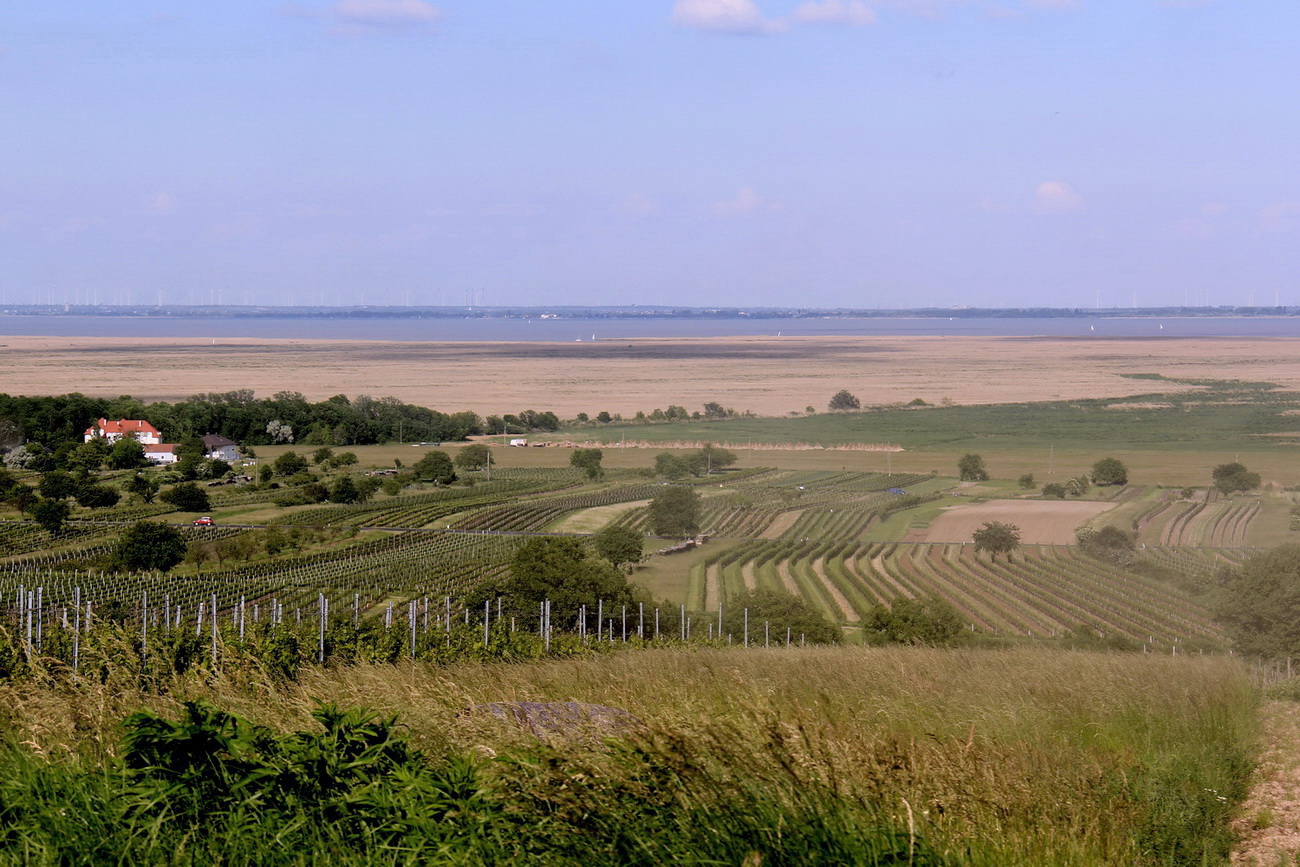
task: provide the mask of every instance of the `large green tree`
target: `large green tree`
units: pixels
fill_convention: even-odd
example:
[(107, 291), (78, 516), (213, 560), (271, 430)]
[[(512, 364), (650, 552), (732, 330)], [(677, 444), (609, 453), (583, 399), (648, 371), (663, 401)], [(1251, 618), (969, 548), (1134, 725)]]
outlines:
[(160, 499), (171, 504), (181, 511), (192, 512), (201, 512), (210, 510), (210, 499), (206, 490), (191, 482), (183, 482), (175, 485), (160, 495)]
[(449, 484), (457, 479), (451, 458), (442, 451), (429, 451), (410, 468), (418, 480), (433, 481), (443, 484)]
[(888, 605), (878, 604), (869, 611), (864, 623), (864, 631), (868, 642), (939, 646), (953, 643), (961, 634), (962, 622), (957, 610), (949, 603), (935, 596), (924, 596), (914, 599), (899, 597)]
[(643, 555), (643, 538), (641, 534), (627, 527), (611, 524), (593, 535), (593, 544), (597, 553), (617, 568), (625, 564), (637, 563)]
[(38, 525), (51, 534), (61, 531), (71, 513), (71, 505), (65, 499), (39, 499), (29, 506), (28, 510)]
[(1245, 466), (1239, 462), (1231, 462), (1214, 467), (1212, 471), (1212, 478), (1215, 486), (1223, 493), (1242, 492), (1252, 490), (1259, 487), (1262, 479), (1258, 473), (1249, 472)]
[(111, 469), (122, 470), (143, 468), (149, 466), (149, 461), (145, 456), (144, 446), (132, 437), (123, 437), (116, 442), (109, 453), (106, 462)]
[(686, 536), (696, 534), (700, 528), (701, 508), (701, 499), (698, 493), (690, 487), (678, 485), (667, 486), (649, 503), (649, 520), (652, 532), (660, 536)]
[(1091, 475), (1093, 484), (1098, 486), (1119, 485), (1127, 485), (1128, 481), (1127, 468), (1123, 462), (1113, 457), (1107, 457), (1097, 461), (1093, 466)]
[(597, 604), (603, 601), (607, 611), (611, 613), (623, 605), (631, 605), (634, 600), (632, 589), (623, 575), (608, 562), (593, 555), (591, 549), (581, 540), (571, 537), (533, 537), (521, 544), (511, 561), (511, 575), (504, 589), (515, 610), (524, 615), (536, 613), (540, 602), (550, 599), (553, 622), (567, 628), (583, 604), (588, 606), (590, 614), (594, 617)]
[(455, 468), (471, 471), (481, 470), (489, 467), (492, 462), (492, 451), (487, 445), (480, 443), (474, 443), (460, 449), (457, 453), (454, 462)]
[(1214, 617), (1222, 624), (1238, 650), (1250, 655), (1273, 657), (1300, 654), (1300, 545), (1289, 544), (1249, 557), (1240, 567), (1223, 571), (1219, 577), (1220, 586), (1214, 606)]
[(588, 479), (593, 480), (601, 478), (604, 472), (601, 463), (603, 456), (603, 451), (598, 448), (577, 448), (570, 455), (570, 465), (584, 470)]
[(1001, 522), (986, 522), (973, 533), (974, 548), (976, 552), (987, 551), (990, 555), (995, 561), (999, 553), (1009, 555), (1020, 546), (1020, 528), (1014, 525)]
[(861, 404), (860, 400), (846, 389), (843, 389), (833, 395), (828, 404), (828, 409), (832, 411), (849, 411), (861, 409)]
[(986, 481), (989, 477), (981, 455), (973, 453), (966, 453), (958, 461), (959, 478), (963, 481)]
[(115, 547), (115, 559), (125, 569), (140, 571), (168, 571), (184, 559), (187, 547), (184, 537), (178, 529), (160, 522), (140, 521), (126, 529)]

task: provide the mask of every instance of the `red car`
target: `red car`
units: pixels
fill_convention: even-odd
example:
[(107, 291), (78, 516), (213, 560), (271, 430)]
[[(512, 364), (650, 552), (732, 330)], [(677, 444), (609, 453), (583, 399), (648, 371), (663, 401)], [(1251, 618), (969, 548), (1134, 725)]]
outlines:
[(197, 519), (192, 522), (194, 526), (215, 526), (215, 523), (211, 517), (204, 516)]

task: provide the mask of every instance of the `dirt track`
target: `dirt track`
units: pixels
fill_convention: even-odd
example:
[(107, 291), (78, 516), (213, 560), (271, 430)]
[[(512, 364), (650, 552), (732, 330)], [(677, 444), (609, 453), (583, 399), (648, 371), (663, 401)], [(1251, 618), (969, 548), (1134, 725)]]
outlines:
[(994, 521), (1012, 524), (1020, 528), (1022, 544), (1071, 544), (1075, 542), (1075, 529), (1088, 520), (1114, 507), (1115, 503), (1081, 501), (994, 500), (983, 503), (954, 507), (933, 520), (928, 528), (909, 532), (905, 540), (911, 542), (970, 542), (974, 532), (986, 522)]
[(75, 391), (94, 396), (132, 395), (145, 400), (177, 400), (199, 393), (252, 389), (261, 397), (291, 390), (319, 400), (338, 394), (384, 396), (445, 410), (471, 409), (484, 414), (536, 409), (567, 415), (604, 410), (628, 415), (676, 404), (695, 411), (708, 401), (765, 415), (784, 415), (811, 406), (822, 412), (830, 395), (845, 387), (869, 405), (950, 399), (965, 404), (1118, 396), (1178, 389), (1178, 385), (1127, 378), (1120, 374), (1159, 373), (1170, 377), (1269, 380), (1300, 391), (1300, 339), (1118, 339), (875, 337), (660, 339), (600, 341), (569, 344), (497, 343), (492, 344), (164, 339), (0, 337), (0, 366), (5, 372), (2, 389), (9, 394), (57, 394)]

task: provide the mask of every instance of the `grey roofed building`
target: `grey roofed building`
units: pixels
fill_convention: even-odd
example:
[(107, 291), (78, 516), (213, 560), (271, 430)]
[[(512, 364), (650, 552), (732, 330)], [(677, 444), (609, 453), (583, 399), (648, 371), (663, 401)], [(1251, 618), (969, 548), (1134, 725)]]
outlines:
[(210, 434), (202, 437), (205, 454), (208, 458), (223, 460), (229, 462), (236, 461), (239, 457), (237, 443), (221, 435)]

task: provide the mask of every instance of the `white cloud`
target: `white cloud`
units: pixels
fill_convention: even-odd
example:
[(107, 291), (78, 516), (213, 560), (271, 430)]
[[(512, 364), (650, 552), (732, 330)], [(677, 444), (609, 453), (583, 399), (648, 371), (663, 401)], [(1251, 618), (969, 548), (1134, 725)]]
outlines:
[(1041, 213), (1065, 213), (1077, 210), (1083, 207), (1083, 199), (1069, 184), (1059, 181), (1044, 181), (1038, 185), (1035, 191), (1035, 210)]
[(405, 28), (436, 24), (443, 16), (441, 10), (422, 0), (340, 0), (331, 9), (332, 14), (341, 21), (347, 24), (378, 28)]
[(158, 192), (148, 198), (144, 204), (143, 213), (150, 215), (161, 216), (171, 215), (175, 210), (175, 203), (171, 195), (166, 192)]
[(794, 19), (802, 23), (859, 26), (866, 26), (877, 22), (877, 13), (860, 0), (821, 0), (810, 0), (797, 7), (793, 14)]
[(712, 207), (713, 212), (720, 216), (741, 216), (753, 213), (766, 207), (770, 207), (756, 191), (748, 186), (740, 190), (733, 198), (715, 203)]
[(673, 23), (683, 27), (715, 32), (741, 34), (762, 34), (780, 32), (786, 29), (786, 24), (780, 19), (766, 19), (752, 0), (676, 0), (671, 17)]
[(1260, 224), (1262, 229), (1266, 231), (1284, 231), (1300, 227), (1300, 201), (1289, 201), (1271, 204), (1263, 208), (1260, 213)]

